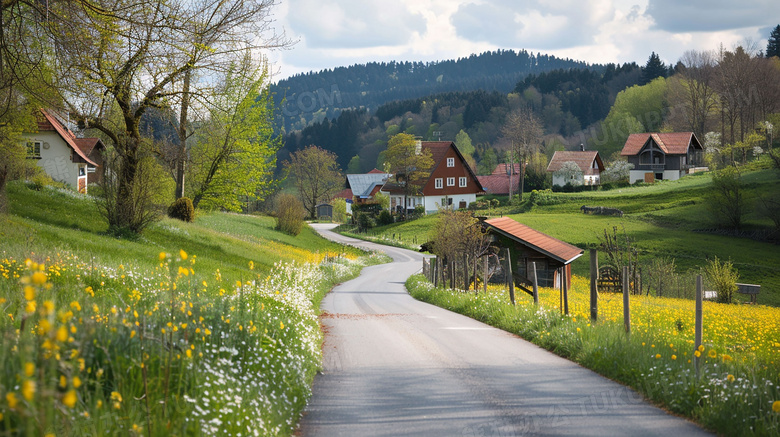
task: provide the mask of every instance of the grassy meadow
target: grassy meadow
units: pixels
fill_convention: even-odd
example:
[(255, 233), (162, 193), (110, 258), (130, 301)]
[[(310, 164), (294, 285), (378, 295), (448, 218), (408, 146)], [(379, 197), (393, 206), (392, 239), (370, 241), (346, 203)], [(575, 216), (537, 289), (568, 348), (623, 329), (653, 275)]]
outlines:
[(8, 186), (10, 213), (0, 217), (0, 361), (5, 372), (0, 377), (0, 436), (35, 435), (291, 435), (310, 392), (311, 382), (321, 363), (321, 334), (318, 322), (318, 303), (332, 285), (358, 274), (363, 265), (381, 262), (381, 258), (328, 242), (306, 227), (297, 238), (274, 231), (272, 218), (216, 213), (201, 215), (193, 224), (165, 219), (151, 226), (141, 237), (133, 241), (104, 236), (105, 226), (90, 198), (65, 190), (52, 188), (36, 191), (19, 182)]
[[(622, 294), (601, 293), (599, 297), (599, 319), (591, 324), (589, 305), (589, 280), (574, 276), (570, 298), (570, 316), (562, 315), (559, 306), (559, 290), (540, 288), (540, 306), (535, 306), (530, 296), (520, 293), (515, 307), (511, 305), (506, 288), (490, 286), (485, 294), (433, 287), (421, 274), (407, 280), (407, 287), (413, 297), (465, 315), (521, 336), (543, 347), (637, 390), (650, 400), (672, 412), (692, 419), (720, 435), (772, 436), (780, 432), (780, 309), (766, 306), (733, 305), (704, 302), (703, 344), (698, 350), (694, 349), (694, 302), (690, 300), (649, 296), (631, 296), (631, 335), (626, 335), (623, 325)], [(696, 375), (694, 364), (695, 357), (701, 360), (700, 375)]]
[[(480, 210), (475, 213), (492, 217), (507, 216), (540, 231), (584, 249), (597, 246), (605, 230), (611, 232), (616, 227), (619, 235), (626, 234), (640, 251), (640, 264), (663, 258), (674, 259), (678, 273), (683, 274), (697, 270), (713, 257), (732, 261), (740, 275), (740, 282), (762, 285), (758, 303), (780, 307), (780, 249), (778, 245), (741, 237), (723, 235), (710, 232), (716, 225), (704, 200), (711, 181), (710, 174), (688, 176), (676, 181), (665, 181), (650, 185), (611, 190), (576, 193), (556, 193), (542, 203), (533, 205), (528, 202), (519, 208), (506, 206), (488, 210)], [(368, 237), (380, 240), (394, 240), (395, 244), (413, 247), (426, 240), (436, 221), (436, 215), (418, 220), (375, 228)], [(777, 173), (769, 170), (744, 173), (746, 191), (750, 199), (777, 192)], [(623, 218), (584, 214), (579, 210), (582, 205), (620, 208), (624, 213)], [(768, 229), (771, 222), (752, 211), (746, 215), (745, 231)], [(582, 256), (572, 264), (574, 273), (584, 276), (589, 272), (588, 256)]]

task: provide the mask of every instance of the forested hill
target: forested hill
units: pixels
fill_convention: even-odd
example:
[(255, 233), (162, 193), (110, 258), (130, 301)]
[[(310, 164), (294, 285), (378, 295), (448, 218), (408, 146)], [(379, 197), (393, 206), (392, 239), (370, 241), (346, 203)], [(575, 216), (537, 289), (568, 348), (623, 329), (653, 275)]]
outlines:
[(281, 107), (279, 124), (284, 126), (286, 132), (301, 129), (313, 121), (320, 121), (324, 118), (335, 118), (343, 110), (349, 108), (365, 108), (372, 111), (387, 102), (417, 98), (445, 92), (481, 90), (508, 93), (526, 76), (556, 69), (584, 69), (603, 70), (602, 66), (538, 53), (534, 55), (526, 51), (499, 50), (459, 59), (427, 63), (419, 62), (398, 62), (361, 64), (301, 74), (282, 80), (271, 86), (277, 107)]

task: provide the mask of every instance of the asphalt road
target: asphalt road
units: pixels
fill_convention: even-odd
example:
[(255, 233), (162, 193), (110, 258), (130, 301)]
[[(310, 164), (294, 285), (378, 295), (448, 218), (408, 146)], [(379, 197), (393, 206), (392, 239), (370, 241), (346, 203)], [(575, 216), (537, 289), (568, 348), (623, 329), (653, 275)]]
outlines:
[(394, 259), (393, 263), (365, 268), (360, 277), (338, 286), (323, 299), (321, 321), (325, 336), (323, 350), (324, 370), (314, 380), (313, 393), (300, 424), (299, 433), (304, 436), (510, 436), (533, 435), (610, 436), (614, 435), (659, 436), (710, 435), (692, 423), (669, 414), (647, 403), (635, 392), (506, 332), (411, 298), (404, 288), (405, 279), (421, 269), (422, 255), (416, 252), (373, 244), (341, 236), (329, 231), (330, 225), (314, 224), (315, 229), (328, 238), (366, 248), (383, 250)]

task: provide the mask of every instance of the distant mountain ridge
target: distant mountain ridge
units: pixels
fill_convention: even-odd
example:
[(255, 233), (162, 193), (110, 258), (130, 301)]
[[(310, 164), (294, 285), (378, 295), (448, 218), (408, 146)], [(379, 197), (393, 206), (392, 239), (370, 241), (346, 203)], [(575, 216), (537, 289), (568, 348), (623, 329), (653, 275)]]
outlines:
[(507, 93), (513, 90), (518, 82), (530, 74), (537, 74), (557, 69), (578, 69), (603, 70), (604, 66), (527, 51), (497, 50), (454, 60), (447, 60), (435, 62), (375, 62), (300, 74), (279, 81), (271, 86), (276, 106), (281, 109), (276, 123), (288, 133), (294, 130), (300, 130), (313, 122), (336, 118), (343, 110), (363, 108), (371, 111), (388, 102), (418, 98), (445, 92), (482, 90)]

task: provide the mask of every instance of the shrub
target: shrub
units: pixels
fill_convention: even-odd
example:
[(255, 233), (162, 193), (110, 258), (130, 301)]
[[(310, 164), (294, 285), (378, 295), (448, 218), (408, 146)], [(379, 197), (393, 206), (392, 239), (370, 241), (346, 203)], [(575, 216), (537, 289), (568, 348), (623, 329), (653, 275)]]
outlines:
[(295, 196), (288, 194), (282, 194), (277, 197), (276, 218), (277, 222), (276, 229), (290, 235), (296, 236), (301, 232), (303, 225), (306, 212), (301, 201)]
[(717, 293), (717, 302), (722, 303), (732, 303), (733, 293), (737, 291), (737, 283), (739, 276), (737, 271), (730, 260), (722, 262), (716, 257), (714, 260), (710, 260), (704, 270), (704, 274), (708, 281), (709, 285), (713, 287)]
[(37, 173), (28, 179), (28, 188), (38, 191), (42, 191), (45, 187), (53, 184), (54, 183), (53, 179), (46, 174), (41, 172), (37, 172)]
[(187, 197), (183, 197), (174, 201), (168, 208), (168, 217), (187, 222), (193, 222), (195, 218), (195, 210), (191, 199)]
[(379, 214), (377, 218), (377, 224), (381, 226), (386, 225), (392, 224), (394, 221), (392, 216), (389, 211), (385, 210), (382, 210)]
[(560, 203), (560, 199), (554, 195), (553, 191), (549, 189), (545, 190), (534, 190), (530, 193), (529, 200), (532, 205), (552, 205), (558, 203)]
[(355, 214), (359, 232), (364, 232), (371, 228), (375, 227), (376, 223), (373, 217), (369, 213), (363, 212), (356, 212)]

